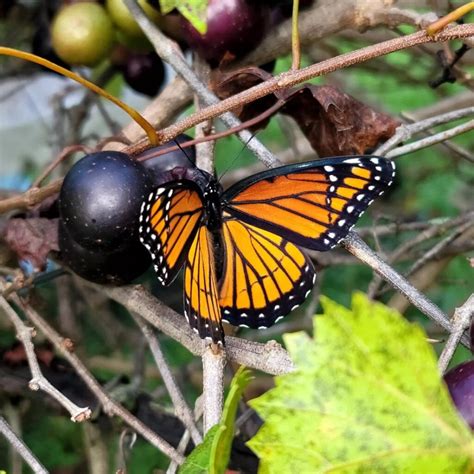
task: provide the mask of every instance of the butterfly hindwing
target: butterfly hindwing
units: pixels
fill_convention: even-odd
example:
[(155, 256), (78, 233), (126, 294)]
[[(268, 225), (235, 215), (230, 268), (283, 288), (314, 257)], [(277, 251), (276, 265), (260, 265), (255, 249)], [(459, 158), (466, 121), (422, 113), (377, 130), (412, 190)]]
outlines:
[(151, 255), (155, 271), (160, 282), (164, 285), (170, 284), (176, 276), (183, 264), (187, 253), (203, 217), (203, 205), (199, 191), (193, 182), (184, 180), (166, 183), (155, 190), (143, 203), (141, 208), (139, 233), (141, 242), (147, 248)]
[(212, 236), (205, 226), (200, 226), (189, 250), (185, 265), (184, 282), (184, 310), (185, 316), (192, 328), (204, 339), (209, 339), (216, 343), (223, 342), (223, 332), (221, 322), (221, 311), (219, 307)]
[(330, 250), (345, 237), (360, 216), (376, 197), (382, 194), (392, 182), (394, 175), (394, 165), (392, 161), (383, 158), (368, 156), (351, 156), (319, 160), (286, 166), (256, 174), (237, 183), (223, 194), (224, 208), (228, 213), (241, 220), (275, 233), (296, 244), (311, 249), (321, 251)]
[(270, 326), (301, 304), (306, 298), (313, 287), (315, 280), (315, 272), (311, 261), (298, 247), (279, 236), (263, 229), (245, 223), (233, 218), (224, 218), (222, 235), (224, 243), (225, 253), (223, 273), (219, 285), (219, 301), (222, 311), (223, 320), (233, 325), (262, 329)]

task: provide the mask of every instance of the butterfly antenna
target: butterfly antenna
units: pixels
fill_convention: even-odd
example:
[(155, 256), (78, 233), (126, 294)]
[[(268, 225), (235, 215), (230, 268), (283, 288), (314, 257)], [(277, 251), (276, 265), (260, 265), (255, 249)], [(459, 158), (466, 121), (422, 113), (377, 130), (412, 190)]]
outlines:
[(185, 148), (182, 147), (177, 139), (173, 139), (174, 142), (180, 150), (185, 156), (189, 162), (194, 168), (195, 164), (186, 151)]
[(250, 137), (243, 145), (241, 149), (225, 170), (221, 175), (219, 178), (219, 183), (221, 182), (224, 176), (228, 173), (235, 163), (241, 156), (242, 154), (248, 146), (248, 145), (253, 138), (257, 135), (258, 131), (253, 133), (252, 133)]

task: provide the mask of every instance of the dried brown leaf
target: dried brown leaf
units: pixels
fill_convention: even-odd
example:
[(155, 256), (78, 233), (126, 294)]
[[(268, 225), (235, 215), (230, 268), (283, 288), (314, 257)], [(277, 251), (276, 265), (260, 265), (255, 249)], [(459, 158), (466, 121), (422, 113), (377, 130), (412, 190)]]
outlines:
[[(234, 111), (243, 122), (257, 116), (270, 107), (279, 99), (286, 102), (280, 112), (291, 116), (297, 123), (309, 141), (314, 150), (322, 157), (326, 156), (369, 153), (378, 145), (392, 136), (400, 123), (384, 113), (378, 112), (335, 87), (331, 86), (317, 86), (308, 84), (298, 88), (280, 91), (265, 97)], [(226, 98), (248, 88), (256, 85), (268, 79), (271, 75), (265, 71), (255, 67), (251, 67), (230, 73), (213, 76), (213, 86), (219, 98)], [(259, 128), (266, 126), (267, 121), (260, 123)]]
[(29, 260), (36, 270), (41, 270), (45, 267), (48, 255), (50, 251), (59, 251), (58, 242), (58, 219), (34, 218), (13, 218), (8, 221), (5, 231), (4, 239), (7, 244), (17, 255), (19, 259), (25, 260)]

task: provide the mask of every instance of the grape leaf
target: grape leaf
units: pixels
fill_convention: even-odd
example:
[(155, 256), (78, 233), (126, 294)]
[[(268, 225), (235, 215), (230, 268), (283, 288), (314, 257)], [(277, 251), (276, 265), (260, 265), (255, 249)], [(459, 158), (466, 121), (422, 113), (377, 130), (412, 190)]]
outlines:
[(233, 379), (230, 386), (229, 392), (226, 398), (220, 423), (212, 427), (206, 435), (202, 443), (193, 450), (179, 470), (179, 474), (199, 474), (203, 473), (218, 474), (223, 474), (226, 470), (227, 465), (229, 461), (234, 433), (234, 424), (239, 401), (243, 391), (250, 381), (252, 377), (247, 369), (240, 367)]
[(208, 0), (160, 0), (160, 9), (163, 14), (167, 14), (175, 8), (179, 10), (182, 15), (188, 20), (199, 33), (205, 34), (207, 30), (207, 10)]
[(304, 333), (289, 334), (283, 338), (296, 366), (296, 371), (276, 378), (276, 387), (250, 403), (264, 420), (264, 425), (247, 444), (260, 457), (260, 473), (280, 473), (282, 465), (287, 472), (310, 473), (447, 473), (452, 474), (472, 472), (474, 465), (474, 440), (468, 427), (458, 416), (437, 370), (436, 357), (421, 328), (407, 322), (396, 312), (379, 303), (370, 302), (365, 295), (356, 294), (353, 298), (351, 311), (326, 298), (321, 299), (325, 315), (315, 318), (315, 340)]

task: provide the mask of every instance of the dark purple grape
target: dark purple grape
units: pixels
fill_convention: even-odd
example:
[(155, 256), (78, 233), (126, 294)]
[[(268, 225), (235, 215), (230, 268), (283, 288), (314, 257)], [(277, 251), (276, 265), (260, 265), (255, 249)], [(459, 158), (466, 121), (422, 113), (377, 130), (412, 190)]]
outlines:
[(136, 91), (151, 97), (156, 96), (164, 81), (165, 75), (165, 69), (162, 61), (156, 53), (152, 52), (148, 53), (130, 53), (124, 64), (119, 67), (127, 84)]
[[(170, 171), (177, 167), (182, 167), (187, 168), (195, 166), (196, 157), (195, 146), (183, 148), (184, 152), (179, 149), (141, 162), (144, 166), (146, 168), (150, 171), (154, 185), (157, 186), (163, 182), (163, 173)], [(151, 148), (136, 157), (137, 159), (141, 157), (146, 156), (170, 147), (176, 145), (175, 141), (169, 141), (171, 142), (155, 147)], [(175, 140), (180, 144), (193, 139), (191, 137), (185, 134), (180, 134)]]
[(444, 379), (448, 387), (449, 392), (458, 411), (465, 420), (468, 425), (474, 430), (474, 360), (467, 361), (451, 369), (444, 375)]
[(61, 218), (72, 239), (80, 245), (94, 252), (99, 250), (114, 251), (128, 247), (131, 241), (138, 238), (138, 220), (142, 202), (152, 189), (152, 184), (147, 170), (139, 163), (123, 153), (110, 151), (104, 151), (87, 155), (76, 163), (69, 171), (65, 177), (59, 196), (59, 208)]
[(187, 21), (183, 19), (182, 23), (187, 43), (194, 50), (212, 66), (217, 66), (227, 52), (236, 57), (241, 57), (255, 48), (263, 38), (269, 25), (268, 19), (269, 15), (269, 9), (254, 2), (242, 0), (210, 0), (207, 9), (207, 32), (203, 36)]
[(136, 238), (128, 242), (126, 246), (117, 251), (109, 252), (102, 249), (90, 250), (83, 247), (73, 240), (63, 223), (60, 219), (59, 224), (58, 241), (60, 252), (59, 256), (62, 262), (75, 273), (83, 278), (96, 283), (116, 285), (122, 285), (130, 282), (144, 273), (149, 267), (151, 263), (149, 254), (142, 244)]

